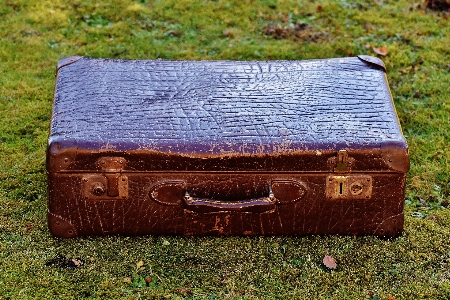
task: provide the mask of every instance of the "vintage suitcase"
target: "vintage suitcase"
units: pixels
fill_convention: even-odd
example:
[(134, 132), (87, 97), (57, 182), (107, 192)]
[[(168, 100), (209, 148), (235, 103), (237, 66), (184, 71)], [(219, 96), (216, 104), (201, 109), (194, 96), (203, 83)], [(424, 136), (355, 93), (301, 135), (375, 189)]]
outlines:
[(49, 199), (48, 222), (51, 233), (59, 237), (113, 234), (137, 235), (148, 234), (191, 235), (279, 235), (332, 234), (396, 236), (402, 232), (405, 175), (409, 168), (408, 150), (395, 111), (382, 61), (374, 57), (360, 56), (351, 58), (299, 61), (147, 61), (92, 59), (72, 57), (61, 60), (58, 66), (47, 158)]

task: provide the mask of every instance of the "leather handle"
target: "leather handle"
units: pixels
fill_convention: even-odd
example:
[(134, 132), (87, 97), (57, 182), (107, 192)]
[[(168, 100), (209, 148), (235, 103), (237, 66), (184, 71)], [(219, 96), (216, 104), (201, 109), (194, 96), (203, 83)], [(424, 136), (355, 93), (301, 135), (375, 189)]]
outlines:
[(185, 192), (184, 201), (185, 207), (190, 210), (194, 212), (202, 213), (215, 212), (226, 212), (230, 211), (237, 212), (244, 212), (261, 213), (269, 211), (275, 209), (276, 202), (277, 202), (272, 191), (271, 186), (269, 186), (269, 196), (267, 197), (256, 198), (239, 201), (220, 201), (211, 199), (203, 198), (199, 198), (191, 197), (187, 191)]

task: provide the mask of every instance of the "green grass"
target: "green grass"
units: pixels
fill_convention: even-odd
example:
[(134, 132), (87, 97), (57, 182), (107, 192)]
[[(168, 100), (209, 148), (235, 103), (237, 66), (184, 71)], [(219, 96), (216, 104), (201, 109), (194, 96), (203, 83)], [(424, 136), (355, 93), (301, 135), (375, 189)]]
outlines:
[[(450, 14), (423, 9), (423, 2), (377, 0), (282, 1), (271, 0), (257, 1), (97, 1), (48, 1), (4, 0), (0, 5), (0, 299), (56, 299), (109, 298), (138, 299), (157, 298), (180, 299), (274, 299), (278, 298), (339, 299), (450, 299), (450, 209), (446, 208), (450, 199)], [(51, 238), (46, 226), (46, 201), (45, 148), (50, 117), (56, 61), (66, 56), (75, 55), (95, 57), (146, 59), (302, 59), (353, 56), (359, 54), (376, 55), (371, 48), (384, 46), (389, 50), (387, 56), (383, 57), (399, 117), (410, 148), (411, 170), (407, 179), (405, 232), (395, 240), (383, 240), (373, 237), (342, 237), (338, 236), (227, 238), (197, 237), (91, 237), (69, 240)], [(44, 265), (59, 254), (83, 260), (84, 264), (75, 270)], [(321, 264), (324, 254), (332, 255), (338, 262), (337, 270), (329, 271)]]

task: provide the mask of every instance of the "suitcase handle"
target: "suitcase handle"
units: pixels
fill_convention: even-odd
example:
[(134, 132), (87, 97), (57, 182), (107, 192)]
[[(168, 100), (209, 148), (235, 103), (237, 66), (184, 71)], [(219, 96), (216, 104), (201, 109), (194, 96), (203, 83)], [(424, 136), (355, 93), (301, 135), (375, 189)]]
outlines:
[(187, 191), (185, 192), (184, 201), (185, 207), (190, 210), (194, 212), (202, 213), (217, 212), (246, 212), (261, 213), (269, 211), (275, 209), (277, 200), (276, 200), (272, 191), (271, 186), (269, 186), (269, 196), (267, 197), (255, 198), (246, 200), (238, 201), (222, 201), (205, 198), (197, 198), (191, 197)]

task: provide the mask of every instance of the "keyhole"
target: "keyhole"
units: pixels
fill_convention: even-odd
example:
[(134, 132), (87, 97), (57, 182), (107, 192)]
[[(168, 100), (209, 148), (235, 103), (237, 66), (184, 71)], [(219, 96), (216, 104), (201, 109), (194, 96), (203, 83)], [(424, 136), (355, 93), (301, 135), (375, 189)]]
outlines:
[(343, 192), (343, 184), (344, 183), (340, 182), (340, 193), (342, 196)]
[(96, 196), (101, 196), (106, 192), (106, 188), (104, 184), (97, 182), (99, 183), (95, 183), (92, 188), (92, 194), (94, 194)]

